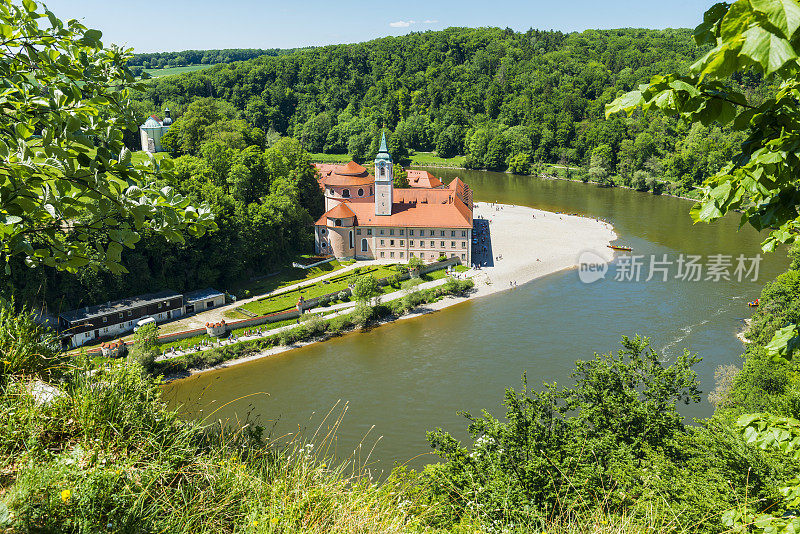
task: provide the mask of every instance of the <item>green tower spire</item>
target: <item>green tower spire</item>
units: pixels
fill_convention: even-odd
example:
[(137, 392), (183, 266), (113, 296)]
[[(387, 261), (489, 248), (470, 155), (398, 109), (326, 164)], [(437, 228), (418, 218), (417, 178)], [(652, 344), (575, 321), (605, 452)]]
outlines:
[(391, 157), (388, 151), (385, 134), (385, 132), (382, 132), (382, 136), (380, 146), (378, 152), (376, 156), (376, 162), (380, 160), (385, 161), (391, 161)]

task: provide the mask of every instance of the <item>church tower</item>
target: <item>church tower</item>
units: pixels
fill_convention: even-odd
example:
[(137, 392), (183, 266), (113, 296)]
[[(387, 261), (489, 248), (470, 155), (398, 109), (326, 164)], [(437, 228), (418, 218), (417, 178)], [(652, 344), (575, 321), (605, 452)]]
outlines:
[(393, 195), (393, 167), (391, 157), (388, 152), (385, 135), (386, 134), (382, 133), (381, 144), (375, 160), (375, 216), (391, 215), (392, 211)]

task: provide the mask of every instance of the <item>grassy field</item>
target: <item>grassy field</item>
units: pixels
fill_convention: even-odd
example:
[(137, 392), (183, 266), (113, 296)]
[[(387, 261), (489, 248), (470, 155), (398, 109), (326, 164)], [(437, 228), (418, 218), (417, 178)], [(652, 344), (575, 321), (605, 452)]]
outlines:
[(156, 69), (143, 69), (152, 77), (159, 77), (180, 74), (199, 70), (211, 67), (212, 65), (195, 65), (171, 67)]
[(333, 154), (315, 153), (311, 153), (311, 161), (321, 163), (346, 163), (352, 160), (351, 156), (347, 154)]
[(465, 159), (465, 156), (455, 156), (451, 158), (441, 158), (437, 156), (432, 152), (417, 152), (411, 156), (411, 166), (433, 166), (452, 167), (463, 168)]
[[(305, 300), (340, 291), (348, 287), (348, 280), (354, 274), (348, 273), (331, 278), (298, 291), (297, 289), (248, 303), (242, 306), (244, 310), (257, 315), (265, 315), (287, 310), (296, 306), (301, 294)], [(368, 274), (378, 279), (397, 274), (397, 266), (374, 266), (362, 270), (357, 276)]]
[[(434, 166), (463, 168), (465, 156), (456, 156), (452, 158), (441, 158), (437, 156), (432, 152), (419, 152), (412, 155), (410, 163), (411, 166)], [(347, 154), (335, 154), (311, 153), (311, 159), (313, 162), (326, 163), (347, 163), (353, 158)], [(373, 162), (365, 162), (365, 166), (369, 166)]]
[(286, 268), (275, 274), (262, 279), (243, 283), (234, 287), (233, 291), (237, 298), (244, 298), (261, 294), (269, 293), (283, 287), (315, 278), (341, 269), (348, 265), (352, 264), (352, 261), (344, 261), (334, 260), (328, 263), (306, 269), (291, 267)]

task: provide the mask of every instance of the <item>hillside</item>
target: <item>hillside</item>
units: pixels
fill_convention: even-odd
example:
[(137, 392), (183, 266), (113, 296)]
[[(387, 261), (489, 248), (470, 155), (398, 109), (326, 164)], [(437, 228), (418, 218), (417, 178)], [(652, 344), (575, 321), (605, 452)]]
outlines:
[[(213, 97), (230, 102), (252, 126), (299, 138), (308, 151), (351, 155), (357, 160), (368, 160), (377, 129), (382, 125), (393, 131), (394, 153), (435, 150), (441, 158), (466, 153), (466, 167), (523, 170), (534, 162), (565, 163), (590, 167), (592, 154), (610, 174), (619, 174), (628, 186), (637, 169), (684, 183), (684, 192), (718, 169), (719, 162), (729, 158), (739, 139), (716, 127), (696, 126), (691, 134), (685, 126), (665, 117), (603, 120), (603, 107), (622, 91), (630, 90), (659, 72), (682, 71), (702, 53), (687, 30), (593, 30), (569, 34), (532, 30), (522, 33), (494, 28), (452, 28), (442, 31), (383, 38), (364, 43), (331, 46), (217, 66), (202, 71), (151, 82), (140, 98), (147, 109), (158, 110), (168, 106), (179, 115), (189, 102), (200, 97)], [(741, 83), (755, 99), (762, 88), (761, 78), (739, 78), (733, 83)]]

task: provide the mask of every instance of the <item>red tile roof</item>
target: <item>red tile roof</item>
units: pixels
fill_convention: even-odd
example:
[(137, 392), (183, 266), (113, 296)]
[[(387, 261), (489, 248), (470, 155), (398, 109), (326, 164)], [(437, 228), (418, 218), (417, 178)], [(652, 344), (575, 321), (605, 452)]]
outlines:
[(344, 202), (340, 202), (321, 216), (320, 221), (323, 221), (327, 218), (341, 219), (346, 218), (351, 218), (355, 217), (355, 213), (348, 207), (349, 204)]
[(429, 172), (421, 170), (408, 170), (407, 175), (410, 187), (417, 188), (438, 188), (443, 186), (443, 183)]
[(314, 164), (319, 172), (321, 177), (320, 181), (321, 185), (338, 186), (351, 186), (366, 185), (374, 183), (374, 177), (368, 173), (364, 167), (352, 161), (345, 165), (319, 164)]
[[(341, 203), (327, 212), (330, 213), (339, 208), (347, 209), (355, 214), (357, 226), (447, 228), (471, 228), (473, 223), (471, 204), (465, 204), (458, 195), (447, 189), (395, 189), (391, 215), (385, 216), (376, 216), (374, 204), (370, 202), (348, 203)], [(322, 226), (326, 225), (329, 215), (325, 214), (315, 223)]]

